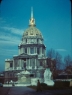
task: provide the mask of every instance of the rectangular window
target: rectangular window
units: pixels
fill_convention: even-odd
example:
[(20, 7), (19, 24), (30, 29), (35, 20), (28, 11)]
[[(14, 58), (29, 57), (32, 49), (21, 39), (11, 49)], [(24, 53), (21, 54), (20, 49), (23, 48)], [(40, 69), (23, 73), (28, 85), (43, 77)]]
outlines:
[(23, 63), (23, 67), (26, 68), (26, 63)]
[(40, 60), (40, 66), (42, 66), (42, 62)]
[(10, 67), (13, 67), (13, 63), (10, 63)]
[(30, 48), (30, 53), (33, 54), (34, 54), (34, 48)]
[(26, 38), (26, 42), (27, 44), (27, 40)]
[(27, 53), (27, 48), (25, 48), (25, 53)]
[(31, 43), (34, 43), (34, 39), (31, 39)]
[(40, 39), (37, 39), (37, 45), (39, 40)]

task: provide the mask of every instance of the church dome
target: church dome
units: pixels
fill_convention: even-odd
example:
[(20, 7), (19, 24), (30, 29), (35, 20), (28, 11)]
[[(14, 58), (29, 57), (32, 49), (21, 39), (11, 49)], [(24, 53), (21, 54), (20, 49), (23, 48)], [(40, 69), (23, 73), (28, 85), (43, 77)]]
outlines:
[(31, 37), (35, 38), (34, 37), (40, 38), (44, 38), (43, 37), (39, 29), (37, 29), (35, 24), (35, 20), (33, 16), (33, 8), (31, 11), (31, 17), (29, 21), (29, 27), (25, 30), (23, 34), (23, 38), (27, 38)]
[(28, 26), (30, 27), (26, 29), (23, 34), (23, 37), (36, 37), (43, 38), (41, 33), (39, 29), (38, 29), (34, 26)]

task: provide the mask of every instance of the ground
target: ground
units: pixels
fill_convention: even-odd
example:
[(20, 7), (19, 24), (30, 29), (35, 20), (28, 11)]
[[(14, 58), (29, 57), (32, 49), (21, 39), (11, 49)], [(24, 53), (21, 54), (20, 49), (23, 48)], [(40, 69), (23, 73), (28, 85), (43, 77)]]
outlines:
[(36, 90), (30, 88), (23, 86), (25, 87), (6, 87), (0, 88), (0, 95), (72, 95), (71, 90), (70, 89), (64, 90), (49, 90), (40, 92), (36, 92)]

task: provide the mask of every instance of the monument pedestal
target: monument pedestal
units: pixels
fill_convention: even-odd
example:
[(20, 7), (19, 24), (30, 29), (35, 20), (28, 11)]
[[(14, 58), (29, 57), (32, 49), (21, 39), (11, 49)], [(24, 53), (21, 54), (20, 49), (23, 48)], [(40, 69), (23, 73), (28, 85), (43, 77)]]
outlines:
[(48, 80), (43, 83), (47, 84), (49, 86), (53, 86), (54, 84), (53, 80)]

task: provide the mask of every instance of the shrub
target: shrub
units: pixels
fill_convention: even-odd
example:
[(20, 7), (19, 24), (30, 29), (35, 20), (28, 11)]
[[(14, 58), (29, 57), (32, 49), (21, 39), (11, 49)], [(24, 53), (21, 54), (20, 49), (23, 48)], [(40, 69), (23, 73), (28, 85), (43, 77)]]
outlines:
[(46, 87), (47, 87), (47, 84), (43, 83), (41, 83), (41, 86)]
[(55, 83), (54, 87), (69, 87), (70, 83), (69, 81), (55, 81)]

